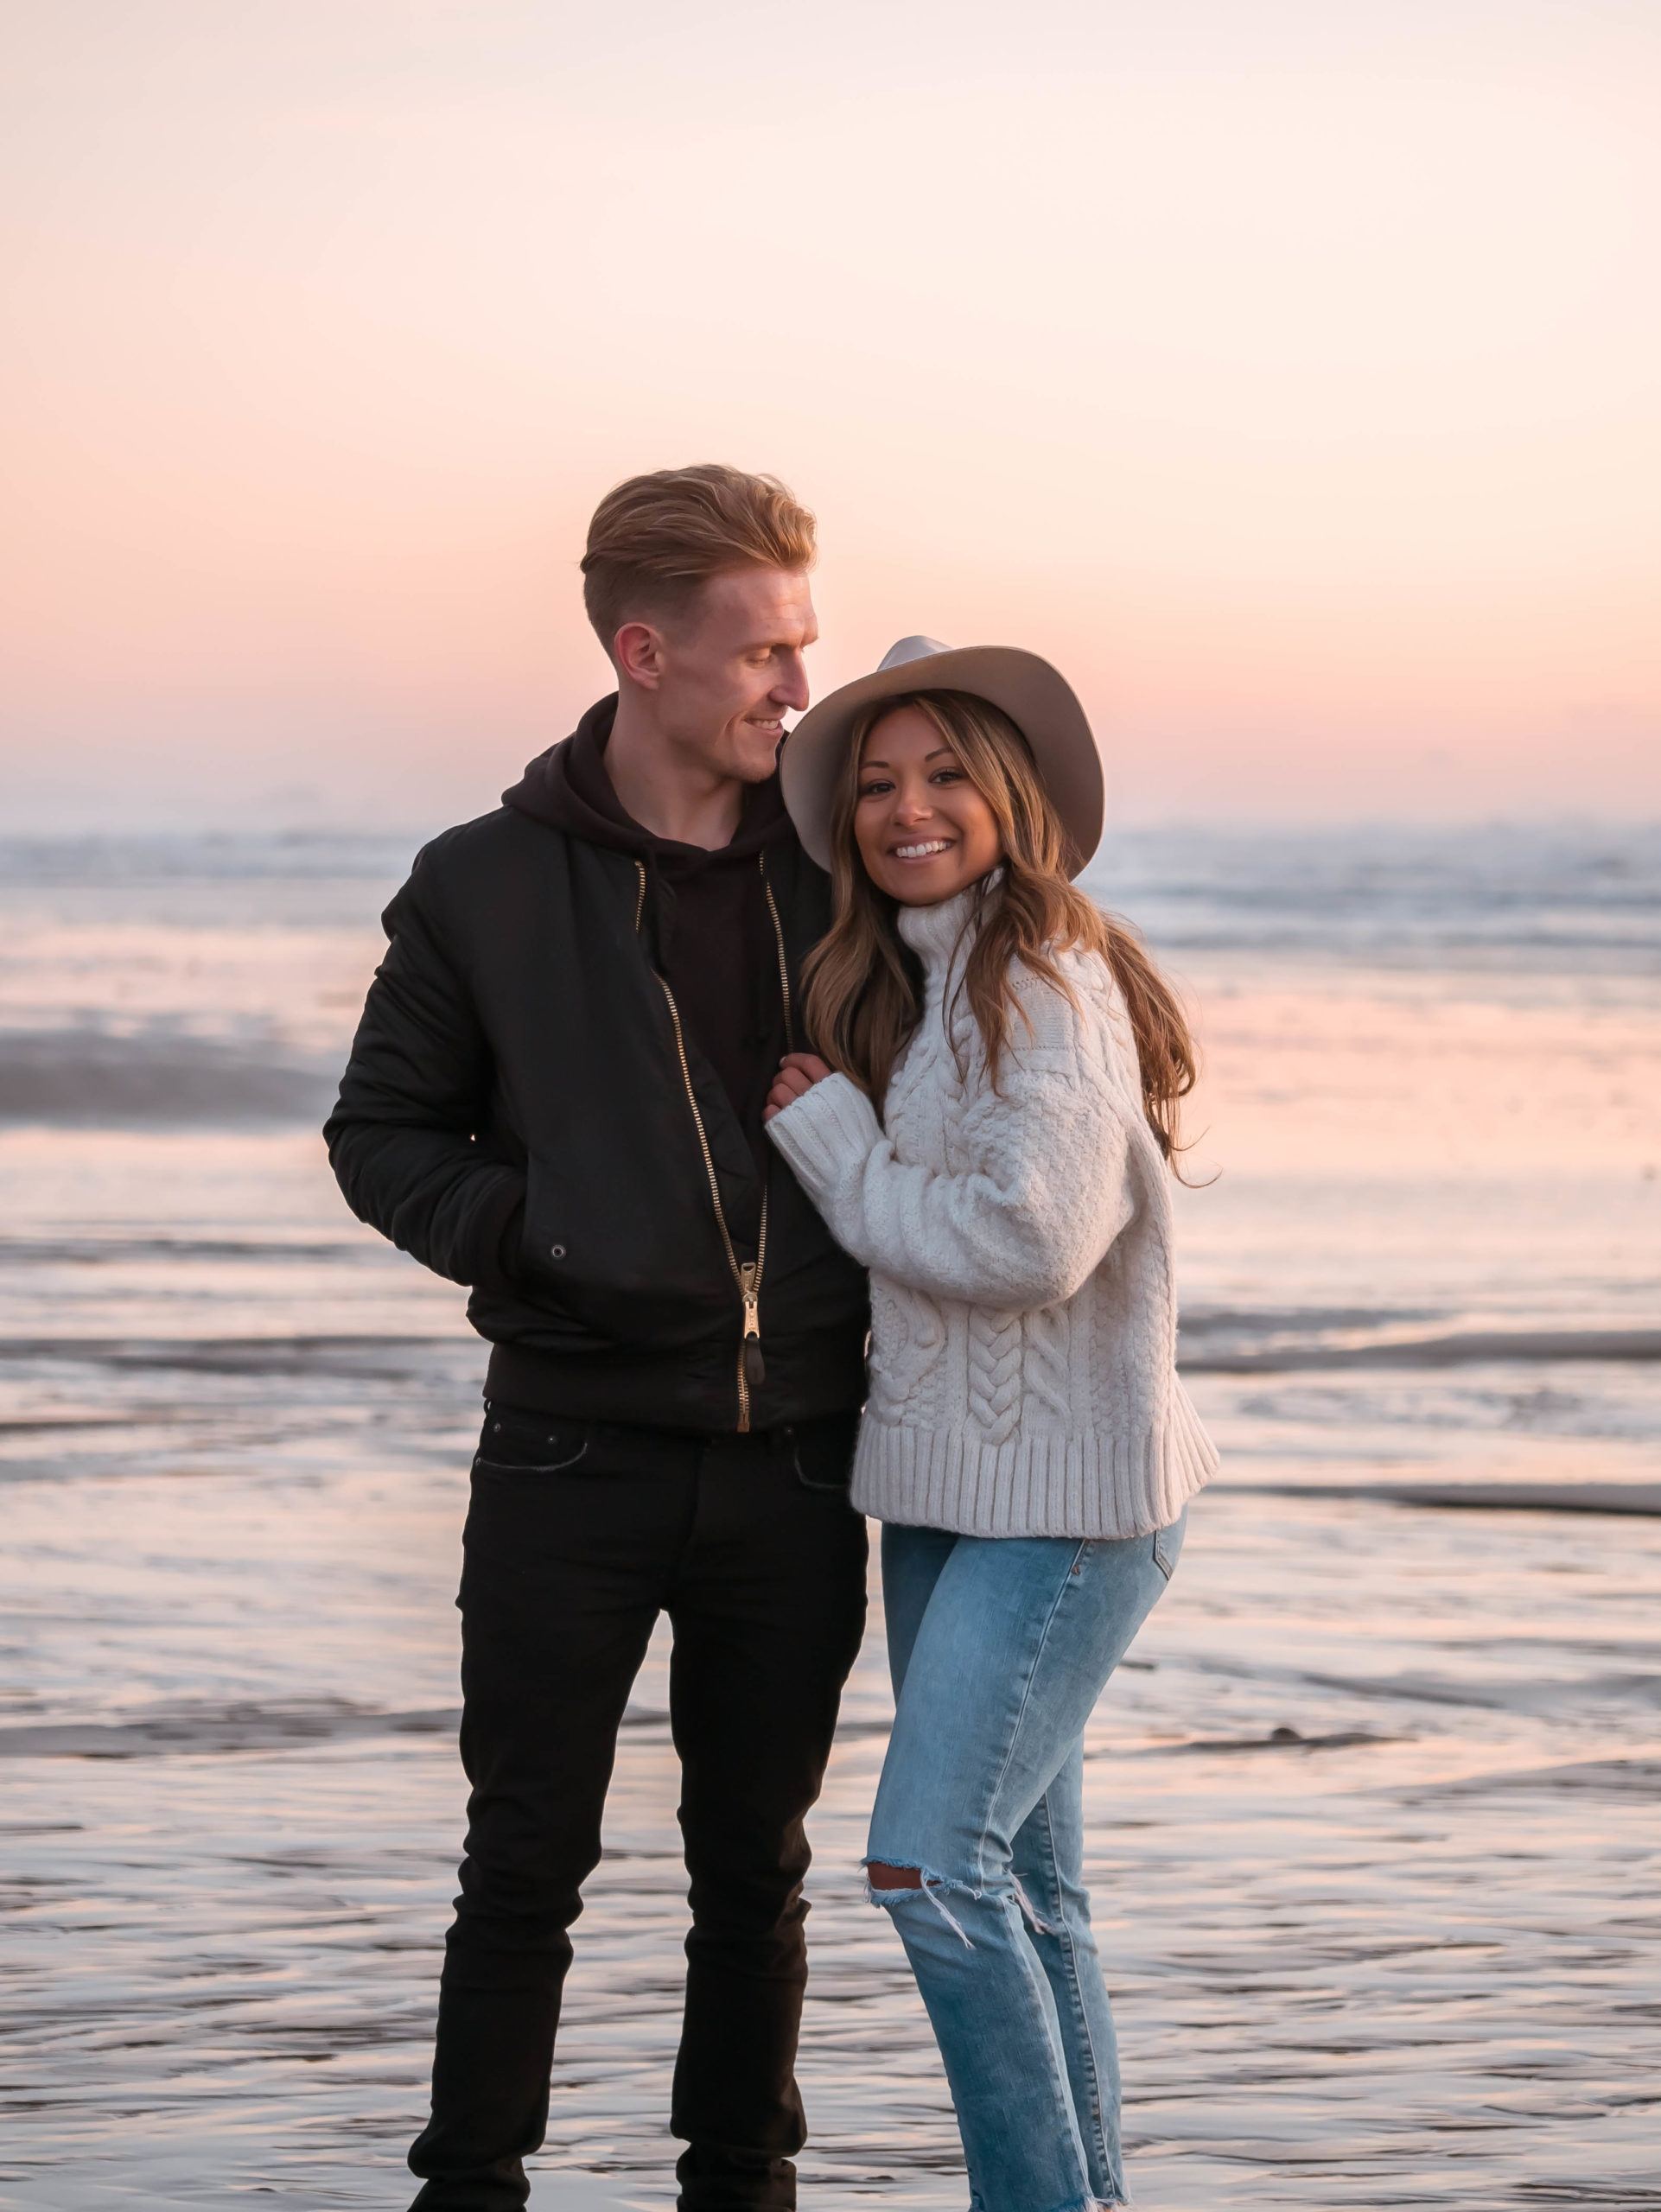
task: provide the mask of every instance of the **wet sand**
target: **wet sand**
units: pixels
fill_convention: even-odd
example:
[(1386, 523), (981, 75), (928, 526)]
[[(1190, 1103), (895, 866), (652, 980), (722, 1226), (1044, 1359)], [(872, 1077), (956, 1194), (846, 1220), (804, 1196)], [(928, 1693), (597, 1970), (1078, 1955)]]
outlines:
[[(1199, 1503), (1179, 1578), (1096, 1715), (1090, 1742), (1091, 1878), (1124, 2044), (1128, 2137), (1138, 2201), (1154, 2208), (1661, 2203), (1653, 2056), (1661, 1933), (1661, 1637), (1655, 1628), (1661, 1519), (1615, 1523), (1537, 1510), (1414, 1513), (1366, 1501), (1239, 1494), (1222, 1485)], [(302, 1447), (237, 1478), (177, 1464), (154, 1477), (82, 1482), (77, 1534), (13, 1492), (8, 1551), (24, 1568), (26, 1631), (41, 1660), (121, 1681), (120, 1719), (9, 1725), (4, 1752), (9, 2120), (0, 2202), (59, 2207), (262, 2200), (292, 2208), (399, 2202), (397, 2163), (423, 2101), (435, 1974), (462, 1801), (445, 1696), (464, 1398), (449, 1434), (351, 1478), (318, 1474)], [(801, 2165), (807, 2202), (962, 2205), (955, 2128), (928, 2030), (887, 1922), (862, 1903), (856, 1864), (889, 1711), (877, 1635), (862, 1653), (815, 1836), (813, 1974), (801, 2069), (815, 2139)], [(684, 1908), (659, 1652), (638, 1684), (578, 1943), (536, 2202), (564, 2202), (583, 2169), (608, 2202), (663, 2203), (673, 2148), (665, 2128)], [(331, 1674), (358, 1692), (353, 1702), (316, 1694)], [(211, 1563), (218, 1598), (184, 1605)]]
[[(1227, 1456), (1226, 1478), (1197, 1502), (1178, 1577), (1096, 1713), (1089, 1741), (1091, 1881), (1122, 2033), (1133, 2190), (1155, 2212), (1661, 2206), (1661, 1362), (1655, 1358), (1661, 1185), (1646, 1176), (1661, 1040), (1651, 972), (1595, 962), (1560, 1005), (1551, 1082), (1530, 1090), (1542, 1018), (1516, 957), (1491, 978), (1311, 969), (1297, 952), (1193, 946), (1187, 969), (1212, 1041), (1207, 1142), (1224, 1181), (1183, 1197), (1185, 1364)], [(181, 1118), (201, 1055), (168, 1059), (164, 1024), (196, 1025), (251, 1065), (309, 1066), (337, 1033), (382, 885), (346, 875), (335, 885), (80, 890), (0, 976), (0, 1013), (79, 1103), (77, 1115), (0, 1127), (0, 2206), (399, 2206), (403, 2148), (422, 2118), (438, 1957), (461, 1827), (453, 1595), (483, 1351), (459, 1323), (459, 1300), (347, 1220), (303, 1127)], [(685, 1916), (660, 1645), (637, 1684), (576, 1950), (536, 2204), (662, 2206), (675, 2147), (665, 2130)], [(961, 2209), (967, 2196), (939, 2063), (890, 1925), (862, 1902), (857, 1862), (889, 1713), (878, 1611), (856, 1671), (814, 1839), (812, 1971), (800, 2068), (814, 2138), (801, 2163), (805, 2204)], [(57, 1015), (92, 1005), (107, 1039), (139, 1023), (145, 1077), (176, 1090), (146, 1122), (126, 1090), (87, 1122), (88, 1054)]]

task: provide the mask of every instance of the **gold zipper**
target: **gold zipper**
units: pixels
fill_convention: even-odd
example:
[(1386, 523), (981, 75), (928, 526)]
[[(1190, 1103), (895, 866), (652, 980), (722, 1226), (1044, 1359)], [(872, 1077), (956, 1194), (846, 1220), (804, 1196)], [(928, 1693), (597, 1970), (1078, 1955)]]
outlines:
[(764, 855), (758, 855), (758, 863), (761, 874), (766, 899), (774, 933), (782, 996), (787, 1050), (795, 1050), (791, 991), (783, 931), (777, 906), (767, 872)]
[[(751, 1346), (754, 1346), (754, 1380), (758, 1387), (764, 1375), (760, 1354), (759, 1300), (767, 1248), (768, 1193), (764, 1179), (756, 1258), (753, 1262), (739, 1262), (729, 1230), (704, 1122), (696, 1097), (678, 1008), (668, 981), (654, 968), (671, 1018), (685, 1093), (703, 1155), (710, 1196), (725, 1254), (742, 1303), (742, 1328), (736, 1376), (740, 1433), (750, 1429)], [(784, 999), (787, 1040), (792, 1035), (789, 984), (782, 929), (762, 857), (758, 856), (774, 931)], [(639, 937), (646, 890), (645, 863), (636, 861), (640, 881), (634, 924)]]

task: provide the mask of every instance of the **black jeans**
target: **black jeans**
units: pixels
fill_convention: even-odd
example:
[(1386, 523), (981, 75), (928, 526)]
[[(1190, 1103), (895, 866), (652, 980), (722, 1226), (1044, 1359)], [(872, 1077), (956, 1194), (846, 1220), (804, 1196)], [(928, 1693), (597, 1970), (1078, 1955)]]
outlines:
[(686, 2212), (741, 2212), (794, 2205), (793, 2154), (805, 2139), (793, 2064), (805, 1978), (805, 1817), (821, 1788), (842, 1689), (863, 1633), (866, 1529), (846, 1500), (856, 1415), (835, 1415), (775, 1432), (711, 1436), (553, 1417), (487, 1406), (464, 1539), (461, 1758), (471, 1784), (466, 1853), (441, 1985), (431, 2120), (410, 2152), (422, 2212), (483, 2212), (526, 2202), (523, 2158), (544, 2139), (560, 1996), (582, 1882), (601, 1858), (601, 1820), (620, 1720), (659, 1611), (673, 1623), (670, 1718), (683, 1771), (680, 1813), (692, 1909), (683, 2035), (674, 2077), (671, 2129), (690, 2145), (678, 2167)]

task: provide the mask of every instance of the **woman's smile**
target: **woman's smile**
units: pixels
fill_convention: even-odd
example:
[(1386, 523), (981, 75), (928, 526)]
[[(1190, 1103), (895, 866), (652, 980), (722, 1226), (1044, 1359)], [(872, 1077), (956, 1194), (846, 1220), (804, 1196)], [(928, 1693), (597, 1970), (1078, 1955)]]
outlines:
[(862, 752), (853, 830), (865, 868), (879, 888), (902, 904), (931, 905), (949, 899), (990, 872), (1002, 857), (999, 826), (989, 802), (967, 775), (953, 747), (930, 718), (914, 707), (901, 707), (887, 715), (871, 729)]

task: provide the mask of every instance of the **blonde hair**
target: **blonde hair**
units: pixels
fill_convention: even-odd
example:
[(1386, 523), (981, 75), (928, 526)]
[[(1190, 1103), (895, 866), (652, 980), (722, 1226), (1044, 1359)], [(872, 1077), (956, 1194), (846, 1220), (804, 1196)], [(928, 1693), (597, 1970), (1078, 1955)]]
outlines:
[(684, 612), (705, 581), (726, 569), (760, 566), (797, 571), (810, 569), (817, 556), (815, 518), (780, 480), (713, 463), (636, 475), (612, 488), (594, 512), (581, 565), (586, 612), (608, 655), (617, 630), (625, 620), (654, 615), (671, 619)]
[(1193, 1039), (1179, 1001), (1128, 925), (1106, 914), (1068, 880), (1068, 842), (1021, 731), (999, 709), (969, 693), (923, 691), (875, 702), (856, 717), (834, 806), (830, 832), (835, 920), (805, 965), (807, 1027), (821, 1055), (868, 1093), (881, 1109), (894, 1065), (917, 1027), (922, 1012), (921, 965), (897, 931), (898, 902), (877, 887), (864, 868), (854, 833), (862, 747), (879, 721), (907, 707), (923, 713), (954, 748), (958, 762), (997, 820), (1002, 855), (1000, 873), (981, 883), (978, 926), (958, 985), (979, 1031), (995, 1089), (1017, 1001), (1009, 977), (1016, 960), (1073, 1001), (1055, 956), (1075, 947), (1104, 958), (1125, 999), (1137, 1051), (1143, 1112), (1167, 1159), (1180, 1151), (1179, 1103), (1193, 1089), (1197, 1068)]

